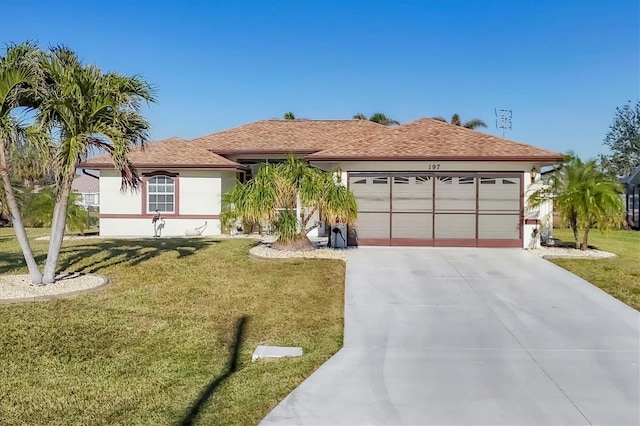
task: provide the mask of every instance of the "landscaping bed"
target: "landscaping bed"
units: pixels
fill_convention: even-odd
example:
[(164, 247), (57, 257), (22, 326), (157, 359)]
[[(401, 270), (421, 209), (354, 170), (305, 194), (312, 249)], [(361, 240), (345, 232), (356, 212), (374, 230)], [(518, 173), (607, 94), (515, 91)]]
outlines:
[[(251, 258), (248, 254), (255, 241), (244, 239), (215, 240), (206, 238), (166, 238), (139, 240), (66, 240), (61, 255), (62, 270), (103, 275), (111, 279), (110, 288), (71, 299), (16, 305), (0, 305), (0, 424), (174, 424), (196, 420), (200, 424), (248, 425), (257, 423), (284, 397), (342, 346), (345, 262), (332, 260), (292, 260), (288, 262), (269, 262)], [(12, 229), (0, 229), (0, 274), (26, 274), (26, 269)], [(251, 363), (251, 353), (260, 344), (304, 347), (304, 357)], [(47, 242), (33, 239), (46, 234), (46, 230), (30, 230), (31, 243), (40, 263), (46, 254)]]

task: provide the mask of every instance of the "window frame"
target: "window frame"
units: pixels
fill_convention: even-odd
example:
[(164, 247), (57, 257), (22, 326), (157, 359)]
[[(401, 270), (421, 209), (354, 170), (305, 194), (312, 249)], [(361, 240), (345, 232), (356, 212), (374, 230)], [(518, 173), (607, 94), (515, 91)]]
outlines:
[[(155, 173), (145, 176), (144, 185), (145, 192), (143, 201), (145, 205), (145, 210), (146, 214), (155, 214), (156, 210), (150, 208), (150, 195), (171, 195), (173, 199), (172, 204), (174, 208), (170, 211), (162, 210), (158, 209), (158, 213), (166, 215), (175, 215), (179, 214), (178, 209), (178, 192), (179, 188), (177, 175), (166, 173)], [(150, 191), (150, 185), (158, 178), (164, 178), (165, 180), (161, 185), (167, 185), (166, 180), (170, 180), (173, 188), (173, 192), (164, 192)], [(168, 204), (165, 200), (163, 204)], [(154, 204), (158, 205), (157, 200)]]

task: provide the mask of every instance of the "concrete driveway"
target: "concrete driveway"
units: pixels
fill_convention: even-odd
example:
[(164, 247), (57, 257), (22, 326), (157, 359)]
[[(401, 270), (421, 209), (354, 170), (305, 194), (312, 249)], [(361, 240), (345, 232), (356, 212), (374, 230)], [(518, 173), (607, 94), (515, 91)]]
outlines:
[(344, 347), (296, 389), (263, 420), (262, 425), (403, 425), (450, 424), (498, 425), (605, 424), (636, 425), (640, 423), (639, 359), (640, 331), (640, 313), (565, 270), (522, 250), (405, 248), (361, 248), (349, 252), (347, 266)]

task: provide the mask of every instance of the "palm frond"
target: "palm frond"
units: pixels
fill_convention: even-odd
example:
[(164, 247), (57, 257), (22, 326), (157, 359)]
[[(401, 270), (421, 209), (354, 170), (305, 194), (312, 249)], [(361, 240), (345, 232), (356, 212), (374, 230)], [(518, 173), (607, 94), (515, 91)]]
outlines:
[(480, 127), (485, 128), (487, 127), (486, 123), (482, 120), (478, 119), (474, 119), (468, 121), (464, 123), (463, 127), (470, 129), (475, 129)]
[(387, 126), (397, 125), (401, 124), (396, 120), (392, 119), (386, 116), (385, 114), (381, 113), (374, 113), (369, 119), (370, 121)]

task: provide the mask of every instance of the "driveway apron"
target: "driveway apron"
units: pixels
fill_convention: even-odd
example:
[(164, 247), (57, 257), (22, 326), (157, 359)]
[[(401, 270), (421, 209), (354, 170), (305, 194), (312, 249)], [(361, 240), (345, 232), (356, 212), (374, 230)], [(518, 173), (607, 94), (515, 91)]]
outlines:
[(290, 394), (262, 421), (262, 425), (440, 425), (450, 424), (496, 425), (604, 424), (640, 425), (640, 382), (639, 377), (640, 313), (565, 270), (522, 250), (447, 248), (361, 248), (348, 251), (346, 286), (344, 347)]

